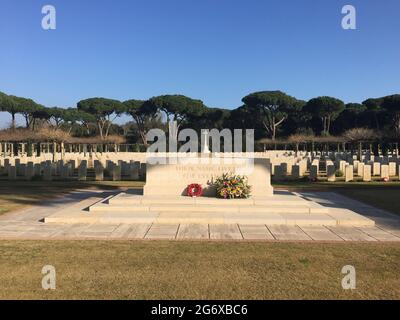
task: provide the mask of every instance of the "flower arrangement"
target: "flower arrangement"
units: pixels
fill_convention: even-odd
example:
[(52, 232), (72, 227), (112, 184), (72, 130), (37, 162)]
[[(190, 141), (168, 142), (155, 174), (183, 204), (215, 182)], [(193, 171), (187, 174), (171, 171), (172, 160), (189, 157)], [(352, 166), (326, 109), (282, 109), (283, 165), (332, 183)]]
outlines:
[(217, 178), (214, 183), (217, 191), (217, 197), (227, 199), (243, 199), (251, 197), (251, 186), (248, 185), (248, 180), (246, 176), (237, 175), (226, 173), (221, 176)]
[(193, 184), (188, 185), (187, 190), (187, 195), (191, 197), (201, 197), (203, 193), (203, 190), (201, 185), (196, 183), (191, 183)]

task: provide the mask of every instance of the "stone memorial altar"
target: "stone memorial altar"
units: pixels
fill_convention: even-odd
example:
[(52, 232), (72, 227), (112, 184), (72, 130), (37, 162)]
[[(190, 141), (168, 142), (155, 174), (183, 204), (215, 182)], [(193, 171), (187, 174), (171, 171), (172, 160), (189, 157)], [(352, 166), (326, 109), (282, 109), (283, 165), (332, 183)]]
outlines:
[(230, 173), (244, 175), (248, 178), (248, 183), (252, 188), (251, 195), (257, 197), (272, 196), (273, 190), (271, 184), (270, 163), (269, 159), (238, 158), (214, 157), (194, 157), (187, 159), (178, 159), (177, 163), (172, 163), (160, 164), (161, 160), (153, 159), (147, 163), (147, 170), (146, 183), (144, 187), (144, 196), (182, 196), (187, 194), (187, 186), (192, 183), (202, 184), (204, 196), (212, 197), (216, 195), (216, 192), (212, 185), (213, 180), (225, 173)]
[[(253, 159), (250, 155), (242, 157), (229, 154), (203, 154), (190, 155), (162, 154), (148, 159), (146, 163), (146, 183), (142, 194), (136, 190), (129, 190), (107, 197), (101, 201), (97, 201), (87, 207), (86, 201), (83, 209), (72, 210), (68, 208), (45, 218), (45, 223), (94, 223), (117, 224), (181, 224), (185, 225), (194, 224), (228, 224), (273, 225), (341, 226), (345, 225), (360, 226), (373, 226), (375, 222), (350, 210), (325, 206), (297, 194), (281, 190), (274, 193), (271, 184), (271, 164), (269, 159)], [(220, 199), (215, 197), (216, 193), (212, 186), (213, 180), (225, 173), (231, 173), (246, 176), (252, 188), (251, 197), (247, 199)], [(188, 185), (194, 183), (201, 184), (204, 190), (204, 197), (186, 197)]]

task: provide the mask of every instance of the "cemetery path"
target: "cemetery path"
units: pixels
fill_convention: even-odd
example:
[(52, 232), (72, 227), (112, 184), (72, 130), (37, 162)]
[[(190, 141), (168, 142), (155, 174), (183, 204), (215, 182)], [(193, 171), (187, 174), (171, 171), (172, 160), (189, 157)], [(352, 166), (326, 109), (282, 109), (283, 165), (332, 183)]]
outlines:
[(76, 190), (60, 198), (53, 199), (25, 209), (0, 216), (0, 239), (34, 240), (38, 239), (49, 240), (64, 239), (91, 240), (140, 240), (198, 240), (221, 241), (284, 241), (307, 242), (316, 241), (339, 242), (350, 241), (373, 242), (400, 242), (400, 217), (382, 210), (333, 192), (302, 192), (297, 194), (302, 197), (312, 200), (324, 206), (349, 209), (374, 220), (377, 224), (373, 227), (311, 226), (222, 224), (159, 224), (155, 223), (129, 224), (100, 224), (96, 223), (88, 224), (65, 224), (43, 223), (43, 219), (59, 210), (68, 208), (75, 209), (82, 209), (109, 196), (114, 195), (120, 191), (88, 190)]

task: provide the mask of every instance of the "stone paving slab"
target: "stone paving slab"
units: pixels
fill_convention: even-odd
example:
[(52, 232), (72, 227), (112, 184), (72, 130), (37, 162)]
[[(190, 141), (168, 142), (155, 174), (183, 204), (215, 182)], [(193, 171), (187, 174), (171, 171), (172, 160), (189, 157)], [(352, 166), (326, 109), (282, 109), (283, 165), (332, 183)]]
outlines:
[(157, 239), (174, 240), (176, 237), (178, 231), (179, 225), (180, 224), (153, 224), (150, 229), (145, 236), (146, 239)]
[(396, 241), (394, 242), (400, 241), (400, 237), (398, 237), (381, 229), (377, 227), (358, 227), (357, 229), (361, 230), (361, 231), (370, 236), (378, 240), (379, 241)]
[(71, 238), (76, 238), (80, 237), (80, 236), (83, 231), (91, 226), (90, 224), (74, 224), (70, 225), (62, 225), (58, 233), (53, 234), (53, 238), (59, 237), (64, 238), (62, 237)]
[(135, 225), (131, 226), (126, 236), (127, 239), (142, 239), (145, 237), (149, 230), (151, 226), (151, 224), (145, 223), (147, 224), (143, 224)]
[(299, 226), (295, 226), (283, 225), (282, 226), (276, 225), (269, 225), (268, 228), (272, 234), (277, 240), (281, 240), (285, 241), (290, 240), (305, 241), (312, 240), (310, 236), (307, 235)]
[(267, 225), (239, 225), (240, 230), (245, 240), (275, 240), (275, 238), (274, 237), (266, 226)]
[(314, 226), (302, 226), (274, 225), (270, 226), (260, 225), (244, 225), (230, 224), (226, 225), (188, 224), (125, 224), (115, 225), (93, 224), (80, 224), (48, 225), (41, 223), (33, 223), (29, 226), (15, 226), (11, 225), (0, 231), (0, 239), (122, 239), (150, 239), (173, 240), (254, 240), (303, 241), (307, 240), (322, 241), (383, 241), (400, 242), (400, 236), (378, 227)]
[(381, 227), (384, 231), (388, 232), (398, 237), (400, 237), (400, 229), (388, 227)]
[[(113, 231), (110, 236), (111, 239), (115, 239), (122, 238), (126, 237), (131, 231), (132, 226), (134, 226), (135, 225), (123, 224), (118, 225)], [(146, 229), (146, 231), (145, 234), (147, 231)]]
[(181, 224), (177, 235), (177, 239), (209, 239), (210, 235), (209, 234), (209, 228), (207, 224)]
[(339, 237), (339, 236), (328, 229), (324, 226), (301, 226), (301, 229), (310, 237), (314, 240), (317, 241), (343, 241), (343, 239)]
[(209, 225), (210, 233), (210, 239), (216, 239), (220, 240), (227, 239), (238, 239), (236, 240), (243, 239), (243, 238), (239, 228), (237, 224), (211, 224)]
[(118, 224), (95, 224), (90, 226), (83, 232), (86, 233), (98, 233), (100, 232), (111, 233), (120, 225)]
[(39, 225), (32, 226), (32, 228), (25, 232), (21, 235), (25, 238), (42, 238), (44, 239), (53, 237), (53, 236), (59, 232), (59, 228), (55, 226), (48, 226), (43, 224), (39, 224)]
[(367, 234), (356, 228), (351, 228), (340, 226), (334, 226), (336, 227), (329, 226), (328, 228), (334, 233), (341, 237), (343, 239), (347, 241), (369, 241), (373, 242), (378, 240), (372, 237)]
[(285, 220), (285, 224), (293, 226), (298, 225), (298, 226), (317, 225), (335, 225), (337, 224), (337, 220), (328, 215), (324, 214), (293, 214), (287, 213), (285, 214), (281, 214), (281, 215)]
[[(24, 237), (24, 232), (16, 231), (2, 231), (0, 237), (0, 239), (26, 239), (26, 237)], [(32, 236), (28, 238), (34, 239), (38, 239), (38, 237), (36, 236)]]
[(34, 225), (31, 223), (28, 224), (10, 223), (8, 224), (6, 224), (2, 225), (0, 232), (6, 232), (10, 231), (21, 232), (25, 232), (30, 230), (33, 229)]

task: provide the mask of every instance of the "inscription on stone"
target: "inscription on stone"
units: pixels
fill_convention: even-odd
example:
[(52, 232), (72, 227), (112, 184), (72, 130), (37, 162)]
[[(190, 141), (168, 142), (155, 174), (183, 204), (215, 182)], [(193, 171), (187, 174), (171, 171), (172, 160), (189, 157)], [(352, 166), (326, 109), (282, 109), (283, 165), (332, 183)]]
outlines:
[(233, 166), (212, 166), (214, 165), (208, 166), (206, 165), (192, 166), (179, 165), (175, 167), (176, 174), (185, 179), (191, 178), (192, 179), (211, 179), (224, 173), (235, 173), (236, 168), (232, 165)]

